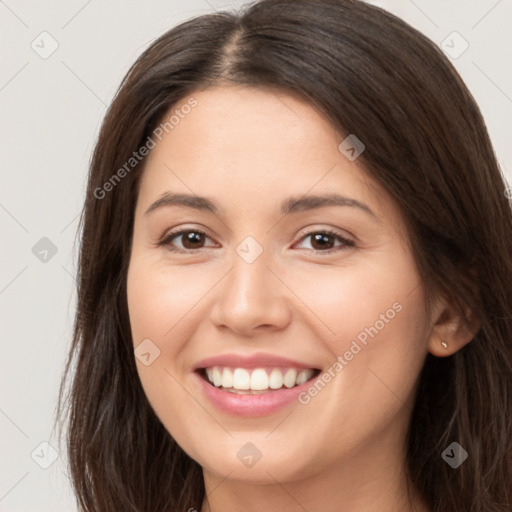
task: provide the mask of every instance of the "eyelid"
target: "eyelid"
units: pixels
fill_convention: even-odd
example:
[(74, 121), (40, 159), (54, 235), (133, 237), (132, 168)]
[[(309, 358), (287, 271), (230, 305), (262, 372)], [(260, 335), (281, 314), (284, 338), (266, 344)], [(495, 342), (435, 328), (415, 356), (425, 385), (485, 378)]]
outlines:
[(357, 238), (349, 232), (340, 228), (328, 227), (318, 227), (317, 225), (305, 227), (299, 232), (298, 239), (302, 240), (305, 236), (317, 233), (327, 233), (353, 243), (357, 242)]

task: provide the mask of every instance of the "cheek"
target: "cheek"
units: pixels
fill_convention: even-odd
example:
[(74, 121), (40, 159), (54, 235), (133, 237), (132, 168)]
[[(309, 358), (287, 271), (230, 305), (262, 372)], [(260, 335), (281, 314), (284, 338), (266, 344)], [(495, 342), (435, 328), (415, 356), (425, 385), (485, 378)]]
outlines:
[(427, 322), (420, 278), (413, 261), (407, 252), (396, 250), (383, 253), (381, 258), (348, 267), (326, 267), (312, 274), (305, 272), (293, 277), (291, 271), (288, 276), (295, 292), (307, 305), (319, 321), (314, 321), (318, 327), (315, 335), (331, 353), (332, 361), (326, 365), (331, 369), (332, 394), (324, 393), (319, 401), (326, 410), (344, 409), (349, 410), (356, 403), (370, 405), (369, 414), (380, 415), (387, 409), (391, 415), (396, 406), (410, 397), (427, 352), (426, 344)]
[[(166, 350), (176, 351), (180, 349), (180, 340), (186, 341), (182, 335), (177, 335), (189, 321), (190, 316), (194, 316), (195, 308), (219, 279), (209, 271), (198, 271), (197, 267), (187, 266), (176, 268), (166, 268), (162, 262), (141, 258), (133, 260), (128, 273), (127, 293), (130, 322), (135, 345), (145, 338), (159, 340), (161, 348), (165, 347)], [(174, 343), (163, 343), (172, 338)]]
[(316, 320), (318, 327), (317, 334), (328, 347), (332, 353), (339, 354), (349, 349), (353, 340), (358, 340), (362, 346), (369, 347), (369, 340), (376, 339), (393, 338), (393, 345), (408, 344), (416, 338), (421, 326), (423, 317), (423, 299), (421, 295), (420, 278), (408, 253), (395, 250), (384, 252), (378, 257), (353, 263), (347, 260), (343, 265), (319, 267), (313, 270), (296, 269), (284, 270), (284, 279), (296, 295), (307, 307)]
[[(177, 439), (187, 439), (192, 435), (201, 436), (200, 427), (196, 433), (187, 418), (187, 412), (194, 405), (190, 395), (184, 388), (183, 370), (180, 366), (180, 353), (184, 350), (191, 335), (189, 331), (195, 313), (194, 306), (208, 290), (208, 279), (190, 279), (198, 273), (190, 268), (169, 271), (159, 261), (135, 254), (131, 262), (127, 278), (127, 297), (131, 329), (135, 351), (137, 372), (146, 396), (152, 408), (170, 434)], [(150, 353), (149, 362), (143, 358), (136, 357), (138, 353)], [(144, 351), (137, 349), (144, 346)]]
[[(413, 406), (403, 407), (412, 401), (416, 382), (426, 354), (426, 341), (427, 323), (419, 277), (411, 260), (395, 251), (395, 258), (372, 265), (352, 266), (348, 268), (333, 268), (315, 275), (302, 274), (302, 278), (296, 281), (294, 290), (322, 322), (316, 321), (318, 344), (328, 348), (332, 358), (323, 374), (325, 385), (313, 384), (301, 398), (304, 405), (302, 423), (316, 429), (319, 437), (339, 443), (340, 447), (358, 446), (398, 421), (405, 422), (404, 415)], [(336, 457), (340, 453), (325, 453), (326, 457)]]

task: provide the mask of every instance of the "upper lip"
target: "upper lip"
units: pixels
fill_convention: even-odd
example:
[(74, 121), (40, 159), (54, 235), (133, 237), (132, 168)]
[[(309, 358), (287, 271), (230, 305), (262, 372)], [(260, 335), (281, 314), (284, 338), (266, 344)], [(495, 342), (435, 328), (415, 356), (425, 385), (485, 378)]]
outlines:
[(265, 353), (258, 353), (250, 355), (242, 354), (228, 353), (203, 359), (194, 366), (194, 370), (206, 368), (210, 368), (214, 366), (220, 366), (236, 368), (247, 368), (276, 367), (286, 367), (308, 369), (315, 369), (316, 367), (310, 364), (271, 354)]

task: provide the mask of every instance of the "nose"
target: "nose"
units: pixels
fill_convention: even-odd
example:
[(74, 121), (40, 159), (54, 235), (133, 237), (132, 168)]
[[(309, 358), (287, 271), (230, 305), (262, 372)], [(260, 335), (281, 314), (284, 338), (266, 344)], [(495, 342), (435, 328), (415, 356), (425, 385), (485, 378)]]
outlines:
[(291, 320), (291, 309), (286, 287), (277, 276), (278, 272), (270, 267), (264, 251), (262, 255), (250, 264), (245, 261), (235, 253), (232, 262), (232, 268), (217, 287), (216, 299), (211, 311), (211, 320), (217, 327), (228, 329), (238, 334), (246, 336), (252, 336), (262, 331), (271, 332), (285, 328)]

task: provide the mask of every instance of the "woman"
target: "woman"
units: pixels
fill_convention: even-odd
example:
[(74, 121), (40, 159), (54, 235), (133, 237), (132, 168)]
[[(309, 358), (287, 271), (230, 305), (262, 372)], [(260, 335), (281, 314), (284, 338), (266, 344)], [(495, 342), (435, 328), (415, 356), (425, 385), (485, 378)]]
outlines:
[(510, 511), (512, 507), (512, 236), (511, 209), (482, 116), (470, 93), (443, 54), (425, 37), (389, 13), (355, 0), (262, 0), (238, 15), (223, 13), (195, 18), (167, 32), (143, 53), (126, 76), (106, 117), (93, 155), (83, 216), (76, 325), (65, 377), (73, 379), (68, 397), (61, 388), (60, 413), (69, 402), (68, 450), (72, 480), (81, 510), (181, 511), (289, 510), (358, 511)]

